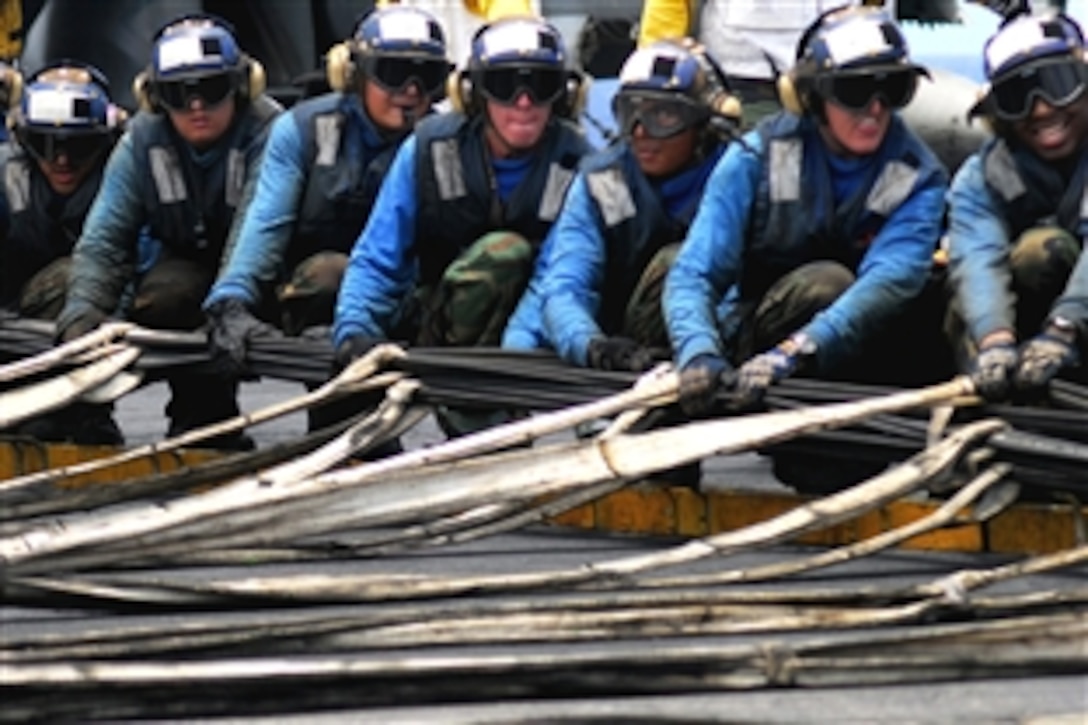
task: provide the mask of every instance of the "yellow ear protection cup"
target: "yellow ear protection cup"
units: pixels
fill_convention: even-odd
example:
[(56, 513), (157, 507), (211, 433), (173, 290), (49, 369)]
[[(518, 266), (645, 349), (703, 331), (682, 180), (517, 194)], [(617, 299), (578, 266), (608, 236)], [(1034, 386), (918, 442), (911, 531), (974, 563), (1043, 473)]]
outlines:
[(470, 113), (472, 84), (465, 71), (454, 70), (447, 76), (446, 87), (446, 94), (452, 110), (466, 115)]
[(797, 88), (797, 84), (794, 75), (793, 69), (784, 73), (780, 74), (776, 80), (776, 90), (779, 101), (784, 110), (795, 115), (802, 115), (805, 111), (805, 105)]
[(576, 71), (570, 71), (563, 96), (555, 106), (558, 114), (576, 121), (580, 118), (588, 101), (588, 96), (593, 80), (586, 74)]
[(731, 90), (728, 78), (720, 66), (708, 53), (705, 47), (701, 44), (693, 41), (689, 38), (685, 38), (681, 44), (697, 59), (707, 78), (701, 99), (704, 104), (714, 115), (725, 118), (732, 122), (739, 124), (742, 118), (743, 110), (742, 102)]
[(355, 75), (355, 65), (350, 47), (347, 42), (341, 42), (331, 47), (325, 56), (326, 72), (326, 77), (330, 87), (335, 91), (344, 92), (351, 89)]
[(22, 99), (23, 87), (23, 79), (19, 71), (12, 67), (4, 65), (0, 71), (0, 82), (5, 88), (8, 100), (7, 105), (7, 109), (16, 108)]
[(245, 97), (250, 100), (254, 100), (261, 96), (265, 91), (267, 87), (267, 77), (266, 72), (262, 64), (254, 58), (248, 55), (243, 55), (243, 84), (242, 91)]
[(815, 70), (803, 60), (809, 45), (828, 17), (842, 11), (846, 6), (838, 6), (823, 12), (804, 30), (796, 45), (794, 66), (786, 72), (778, 75), (775, 82), (776, 92), (783, 109), (795, 115), (803, 115), (809, 108), (809, 84), (806, 77)]
[(155, 106), (152, 96), (151, 84), (148, 70), (145, 69), (139, 72), (132, 81), (132, 92), (137, 104), (138, 110), (146, 112), (155, 112)]

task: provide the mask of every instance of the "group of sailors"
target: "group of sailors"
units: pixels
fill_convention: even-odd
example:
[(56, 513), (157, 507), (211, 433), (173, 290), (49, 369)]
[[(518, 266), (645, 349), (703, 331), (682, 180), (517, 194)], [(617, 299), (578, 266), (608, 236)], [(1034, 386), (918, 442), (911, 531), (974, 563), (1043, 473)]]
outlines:
[[(55, 319), (58, 342), (74, 339), (117, 316), (157, 329), (207, 329), (216, 371), (171, 373), (170, 436), (234, 415), (250, 342), (261, 335), (329, 333), (339, 368), (386, 340), (429, 346), (500, 346), (514, 350), (551, 350), (572, 365), (637, 372), (670, 358), (681, 374), (681, 409), (690, 417), (720, 414), (724, 389), (737, 409), (756, 409), (771, 386), (795, 374), (915, 385), (927, 361), (945, 359), (971, 376), (989, 401), (1039, 394), (1056, 374), (1076, 374), (1088, 334), (1088, 256), (1081, 253), (1088, 226), (1088, 102), (1084, 36), (1075, 22), (1061, 13), (1013, 13), (981, 49), (988, 84), (973, 111), (993, 137), (958, 169), (948, 170), (897, 115), (926, 77), (890, 13), (861, 3), (823, 11), (800, 35), (791, 67), (776, 79), (776, 110), (752, 125), (735, 82), (702, 45), (689, 38), (647, 39), (625, 60), (612, 104), (619, 137), (604, 149), (592, 149), (577, 125), (588, 88), (559, 30), (541, 17), (507, 16), (481, 26), (462, 65), (451, 64), (442, 23), (420, 7), (393, 5), (373, 10), (327, 56), (328, 93), (283, 109), (266, 94), (260, 62), (243, 51), (229, 25), (211, 16), (184, 16), (158, 31), (149, 65), (134, 83), (142, 107), (131, 117), (111, 102), (108, 82), (92, 67), (68, 59), (9, 82), (11, 140), (2, 153), (0, 304), (25, 316)], [(81, 442), (121, 442), (108, 407), (84, 406), (82, 412), (34, 422), (37, 436)], [(495, 421), (452, 411), (443, 426), (453, 436)], [(218, 444), (243, 448), (253, 443), (237, 435)]]

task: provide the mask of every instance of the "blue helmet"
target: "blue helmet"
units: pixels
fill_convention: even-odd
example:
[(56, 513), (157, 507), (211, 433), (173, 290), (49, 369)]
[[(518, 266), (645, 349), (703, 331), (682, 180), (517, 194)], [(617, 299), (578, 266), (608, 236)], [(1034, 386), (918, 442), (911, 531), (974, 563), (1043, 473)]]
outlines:
[(730, 93), (726, 77), (701, 46), (689, 39), (659, 41), (635, 51), (627, 58), (619, 74), (620, 87), (613, 99), (613, 111), (625, 135), (631, 134), (636, 123), (640, 123), (650, 136), (664, 138), (709, 121), (712, 116), (723, 117), (733, 124), (739, 122), (741, 107), (739, 101)]
[(984, 45), (984, 70), (987, 80), (992, 82), (1035, 62), (1046, 59), (1055, 60), (1068, 60), (1071, 55), (1083, 60), (1084, 37), (1078, 24), (1066, 15), (1052, 15), (1040, 16), (1025, 14), (1015, 17), (1004, 23)]
[(906, 39), (890, 14), (880, 9), (866, 6), (848, 6), (827, 12), (809, 27), (799, 41), (796, 50), (796, 72), (798, 76), (816, 77), (840, 74), (870, 74), (909, 70), (925, 73), (924, 69), (911, 62)]
[(165, 82), (191, 79), (226, 73), (238, 73), (244, 66), (244, 56), (232, 32), (224, 25), (208, 17), (198, 16), (184, 18), (167, 25), (156, 36), (152, 53), (151, 79), (156, 82)]
[(702, 65), (690, 50), (675, 41), (657, 41), (649, 46), (637, 50), (630, 55), (624, 63), (619, 74), (620, 87), (619, 92), (650, 92), (669, 95), (678, 95), (696, 99), (706, 81)]
[(473, 38), (468, 65), (469, 71), (485, 71), (492, 68), (507, 67), (540, 67), (561, 70), (566, 68), (569, 60), (562, 35), (554, 26), (540, 19), (528, 17), (509, 17), (482, 27)]
[(353, 51), (360, 56), (394, 56), (445, 61), (447, 50), (445, 35), (441, 26), (431, 14), (420, 9), (402, 5), (395, 5), (373, 11), (360, 20), (352, 36)]
[(1015, 121), (1029, 116), (1038, 97), (1055, 107), (1067, 106), (1082, 96), (1088, 84), (1088, 67), (1085, 63), (1085, 42), (1081, 29), (1074, 20), (1062, 14), (1044, 15), (1023, 14), (1012, 18), (1005, 22), (984, 46), (984, 68), (988, 82), (985, 92), (978, 103), (969, 112), (969, 116), (983, 115), (1008, 121)]
[(19, 103), (12, 116), (14, 134), (20, 145), (36, 159), (51, 161), (65, 154), (71, 162), (79, 164), (97, 157), (116, 139), (125, 117), (125, 113), (111, 102), (108, 83), (103, 75), (94, 67), (66, 59), (48, 65), (29, 78)]
[(16, 127), (51, 134), (91, 134), (106, 133), (114, 129), (119, 119), (119, 111), (111, 102), (108, 83), (100, 71), (90, 66), (70, 61), (60, 61), (43, 68), (28, 79), (14, 121)]

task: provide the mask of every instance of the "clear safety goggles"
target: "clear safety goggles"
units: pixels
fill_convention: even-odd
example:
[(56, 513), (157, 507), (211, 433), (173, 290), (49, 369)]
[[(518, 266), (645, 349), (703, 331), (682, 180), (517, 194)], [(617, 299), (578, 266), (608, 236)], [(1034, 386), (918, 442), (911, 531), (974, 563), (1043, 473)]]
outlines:
[(620, 93), (615, 98), (613, 110), (621, 132), (625, 136), (631, 136), (636, 125), (640, 125), (647, 136), (659, 139), (669, 138), (706, 121), (709, 115), (709, 111), (690, 100), (673, 95), (666, 97), (634, 93)]
[(992, 109), (999, 118), (1012, 121), (1021, 120), (1030, 114), (1036, 98), (1040, 98), (1053, 107), (1060, 108), (1074, 102), (1084, 93), (1086, 86), (1086, 73), (1082, 62), (1072, 58), (1064, 61), (1043, 63), (1027, 67), (995, 81), (991, 87)]

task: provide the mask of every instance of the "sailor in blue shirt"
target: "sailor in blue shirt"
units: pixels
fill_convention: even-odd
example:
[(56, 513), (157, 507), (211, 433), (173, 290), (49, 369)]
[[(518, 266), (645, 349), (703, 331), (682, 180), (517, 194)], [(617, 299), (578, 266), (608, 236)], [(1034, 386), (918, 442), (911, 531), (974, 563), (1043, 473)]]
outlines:
[[(0, 306), (24, 317), (54, 320), (64, 304), (71, 264), (71, 252), (102, 181), (103, 169), (110, 151), (123, 130), (124, 111), (111, 102), (108, 80), (95, 68), (71, 59), (49, 64), (26, 79), (9, 81), (16, 95), (10, 117), (13, 141), (0, 149), (0, 260)], [(119, 445), (124, 441), (108, 406), (79, 403), (23, 423), (17, 432), (40, 440)]]
[(455, 78), (450, 98), (457, 110), (424, 119), (398, 152), (364, 230), (353, 249), (337, 303), (333, 334), (338, 364), (346, 364), (380, 340), (397, 339), (430, 346), (498, 345), (507, 321), (526, 286), (537, 250), (553, 225), (580, 158), (590, 149), (581, 132), (568, 118), (577, 113), (582, 91), (580, 74), (567, 68), (569, 61), (561, 33), (541, 19), (514, 16), (483, 26), (474, 36), (466, 68)]
[(1088, 206), (1083, 202), (1088, 191), (1088, 75), (1082, 31), (1072, 19), (1058, 14), (1012, 17), (988, 41), (983, 54), (989, 91), (972, 112), (987, 118), (996, 137), (964, 163), (954, 179), (950, 193), (949, 259), (954, 295), (947, 326), (962, 367), (973, 375), (978, 392), (989, 400), (1002, 400), (1014, 390), (1029, 396), (1044, 392), (1050, 380), (1062, 370), (1075, 375), (1088, 338), (1088, 254), (1084, 254), (1084, 239), (1088, 231)]
[(718, 390), (732, 383), (741, 406), (756, 405), (770, 386), (802, 369), (827, 375), (848, 360), (867, 353), (866, 342), (919, 295), (925, 285), (940, 233), (947, 173), (927, 147), (907, 129), (894, 111), (910, 101), (923, 68), (910, 63), (903, 35), (887, 14), (875, 8), (851, 7), (831, 11), (820, 17), (798, 43), (796, 66), (781, 80), (785, 112), (769, 117), (740, 142), (731, 144), (709, 181), (698, 214), (667, 278), (663, 309), (681, 376), (681, 402), (691, 414), (703, 413), (713, 405)]
[(513, 349), (551, 348), (570, 364), (617, 370), (644, 370), (654, 362), (656, 351), (667, 351), (668, 342), (661, 313), (661, 292), (667, 271), (696, 210), (708, 178), (740, 120), (740, 102), (729, 93), (725, 77), (701, 47), (689, 39), (657, 42), (632, 54), (623, 65), (613, 107), (623, 135), (616, 143), (584, 160), (547, 245), (536, 264), (533, 280), (505, 332), (503, 346)]
[(443, 92), (452, 65), (447, 61), (445, 36), (435, 17), (424, 11), (406, 6), (393, 6), (371, 12), (359, 21), (350, 39), (334, 47), (327, 56), (327, 75), (334, 92), (298, 104), (273, 123), (252, 198), (235, 238), (228, 242), (227, 260), (204, 305), (212, 326), (211, 347), (243, 369), (248, 337), (268, 330), (258, 317), (273, 321), (288, 334), (297, 334), (309, 326), (331, 324), (335, 299), (350, 249), (363, 227), (397, 147)]
[[(209, 16), (188, 16), (170, 23), (155, 35), (150, 68), (136, 80), (143, 111), (133, 118), (109, 159), (101, 188), (74, 249), (68, 298), (57, 322), (58, 338), (68, 341), (89, 331), (113, 314), (127, 285), (134, 279), (143, 228), (162, 244), (159, 257), (138, 284), (128, 317), (143, 326), (167, 329), (196, 329), (205, 322), (201, 304), (216, 274), (246, 180), (255, 172), (270, 122), (282, 109), (264, 93), (264, 76), (259, 63), (241, 51), (229, 26)], [(167, 408), (170, 436), (238, 414), (235, 378), (180, 370), (169, 377), (173, 397)], [(240, 438), (216, 443), (248, 446), (250, 442)]]

